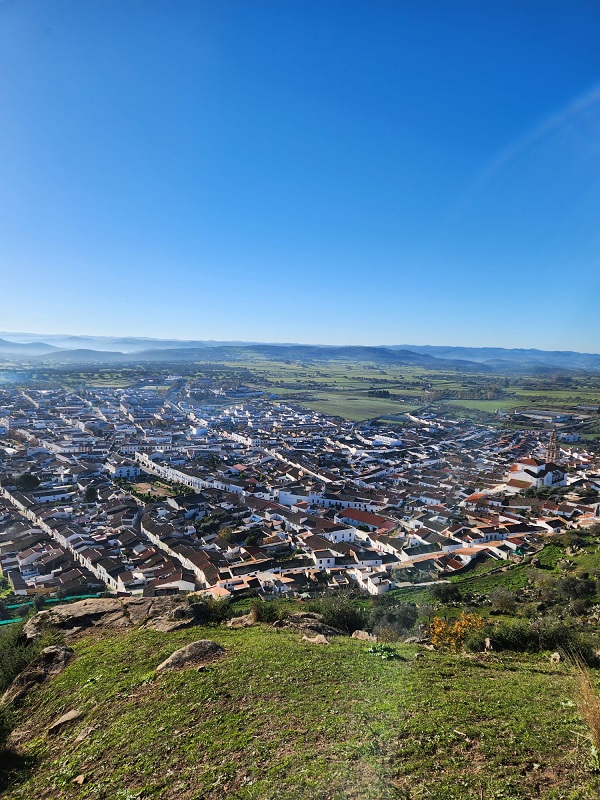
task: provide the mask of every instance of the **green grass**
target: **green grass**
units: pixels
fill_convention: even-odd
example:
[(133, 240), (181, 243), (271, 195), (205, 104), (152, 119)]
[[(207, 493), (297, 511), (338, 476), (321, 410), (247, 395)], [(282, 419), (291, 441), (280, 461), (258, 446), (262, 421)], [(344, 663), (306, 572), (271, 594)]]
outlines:
[[(537, 571), (538, 567), (533, 567), (528, 563), (518, 563), (507, 561), (484, 560), (476, 562), (458, 574), (446, 578), (452, 583), (457, 585), (463, 595), (468, 593), (479, 594), (489, 594), (498, 588), (503, 588), (516, 592), (524, 588)], [(540, 569), (547, 570), (552, 577), (558, 577), (565, 574), (564, 570), (558, 566), (559, 562), (568, 559), (573, 565), (569, 571), (574, 572), (586, 571), (591, 574), (600, 569), (600, 545), (595, 537), (582, 535), (583, 546), (574, 553), (566, 554), (565, 549), (556, 542), (550, 541), (535, 557)], [(393, 592), (400, 602), (427, 604), (432, 602), (429, 590), (425, 587), (404, 587)]]
[(340, 416), (353, 421), (358, 421), (382, 415), (399, 414), (412, 412), (418, 406), (398, 402), (383, 398), (374, 398), (363, 395), (340, 393), (311, 393), (311, 399), (299, 401), (305, 406), (332, 416)]
[[(20, 713), (21, 755), (32, 767), (2, 795), (7, 800), (105, 799), (230, 800), (333, 800), (349, 798), (378, 800), (434, 797), (440, 800), (597, 798), (598, 782), (588, 771), (584, 729), (573, 704), (573, 683), (566, 665), (550, 665), (548, 658), (500, 655), (458, 656), (427, 652), (422, 660), (414, 661), (415, 647), (397, 646), (400, 660), (385, 661), (366, 652), (366, 644), (347, 638), (336, 639), (327, 648), (301, 643), (298, 634), (262, 627), (240, 630), (220, 628), (194, 629), (173, 634), (142, 631), (76, 643), (77, 657), (62, 674), (32, 694)], [(155, 677), (154, 668), (176, 648), (193, 639), (209, 637), (223, 643), (228, 655), (202, 672), (190, 669)], [(69, 709), (80, 708), (85, 715), (63, 733), (51, 737), (45, 733), (52, 719)], [(80, 773), (87, 777), (81, 788), (71, 782)], [(93, 731), (77, 744), (76, 736), (90, 726)]]
[[(477, 563), (471, 568), (457, 575), (443, 578), (457, 585), (463, 596), (469, 593), (488, 594), (497, 588), (505, 588), (515, 592), (527, 585), (530, 569), (529, 565), (494, 561), (486, 561), (481, 563)], [(426, 586), (414, 587), (416, 588), (406, 587), (393, 591), (399, 602), (406, 603), (414, 603), (418, 605), (433, 603), (431, 593)]]
[(447, 401), (447, 405), (451, 407), (457, 407), (493, 413), (497, 410), (507, 412), (514, 410), (517, 406), (522, 406), (524, 402), (517, 400), (500, 400), (453, 400)]
[(461, 593), (474, 592), (488, 594), (497, 588), (504, 588), (514, 591), (522, 588), (527, 585), (529, 573), (529, 566), (522, 564), (501, 567), (498, 571), (468, 574), (462, 577), (457, 576), (453, 582), (458, 583)]

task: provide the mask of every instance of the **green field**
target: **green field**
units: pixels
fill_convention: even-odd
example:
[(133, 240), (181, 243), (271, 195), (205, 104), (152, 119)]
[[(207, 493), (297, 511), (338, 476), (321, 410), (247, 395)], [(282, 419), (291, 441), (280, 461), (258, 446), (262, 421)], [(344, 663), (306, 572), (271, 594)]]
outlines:
[[(142, 385), (150, 372), (160, 388), (165, 389), (164, 377), (175, 369), (190, 380), (209, 378), (219, 383), (248, 386), (280, 399), (288, 400), (322, 412), (356, 421), (379, 416), (389, 417), (424, 407), (433, 412), (495, 424), (503, 424), (495, 414), (497, 410), (508, 413), (518, 408), (548, 409), (580, 413), (579, 405), (600, 406), (600, 374), (580, 373), (537, 376), (429, 370), (419, 367), (362, 362), (332, 361), (312, 362), (255, 360), (244, 361), (143, 367), (35, 370), (34, 380), (73, 387), (87, 385), (94, 388)], [(600, 417), (591, 412), (590, 420), (579, 430), (586, 440), (595, 441), (600, 438)], [(369, 391), (389, 391), (390, 397), (369, 397)]]
[(506, 412), (511, 412), (516, 408), (523, 405), (522, 401), (514, 400), (450, 400), (445, 404), (450, 407), (458, 407), (486, 412), (494, 415), (496, 410)]
[[(379, 416), (396, 415), (426, 406), (453, 415), (479, 418), (483, 421), (496, 422), (495, 411), (509, 413), (518, 408), (537, 408), (573, 411), (580, 405), (600, 405), (600, 376), (593, 374), (564, 378), (445, 372), (402, 366), (385, 366), (362, 363), (352, 365), (336, 363), (310, 364), (267, 362), (246, 362), (243, 366), (248, 370), (250, 385), (322, 412), (355, 420)], [(372, 389), (390, 391), (391, 398), (370, 398), (367, 393)], [(592, 429), (590, 439), (598, 433)]]
[(418, 406), (396, 402), (381, 398), (375, 398), (357, 395), (353, 393), (315, 393), (314, 399), (301, 401), (304, 406), (331, 416), (339, 416), (354, 421), (390, 414), (396, 415), (414, 411)]
[[(551, 664), (546, 656), (452, 655), (428, 652), (417, 662), (415, 646), (397, 645), (398, 659), (387, 661), (368, 653), (366, 644), (342, 636), (326, 647), (302, 643), (298, 634), (261, 626), (233, 631), (219, 626), (168, 634), (146, 631), (79, 640), (76, 659), (47, 685), (34, 690), (18, 714), (19, 761), (4, 762), (5, 800), (222, 800), (396, 800), (431, 797), (440, 800), (508, 800), (598, 798), (600, 783), (590, 769), (588, 733), (578, 714), (569, 666)], [(228, 650), (226, 656), (201, 672), (191, 669), (156, 676), (153, 669), (176, 648), (198, 638), (214, 638)], [(58, 735), (46, 734), (50, 722), (69, 709), (79, 709), (84, 715)], [(83, 774), (83, 786), (72, 782)]]

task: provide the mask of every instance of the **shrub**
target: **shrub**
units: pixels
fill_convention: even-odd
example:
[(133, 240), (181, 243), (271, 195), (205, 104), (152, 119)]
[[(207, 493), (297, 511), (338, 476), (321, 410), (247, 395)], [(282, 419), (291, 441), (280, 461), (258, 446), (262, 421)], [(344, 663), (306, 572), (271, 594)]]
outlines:
[(0, 632), (0, 694), (6, 690), (16, 676), (29, 662), (35, 655), (37, 651), (32, 645), (28, 644), (23, 634), (23, 623), (15, 623), (4, 627)]
[(12, 715), (8, 706), (4, 705), (0, 705), (0, 753), (4, 748), (9, 735), (12, 729), (13, 725)]
[(325, 624), (347, 633), (352, 633), (356, 630), (363, 629), (368, 623), (369, 615), (365, 608), (359, 607), (354, 605), (347, 596), (341, 595), (329, 596), (318, 601), (314, 601), (309, 604), (309, 608), (322, 615)]
[(381, 640), (388, 641), (394, 641), (406, 634), (413, 629), (418, 618), (418, 612), (415, 604), (399, 604), (394, 606), (379, 606), (374, 608), (371, 613), (370, 618), (369, 625), (377, 634)]
[(218, 624), (230, 618), (232, 614), (231, 603), (228, 598), (216, 599), (208, 596), (202, 599), (191, 598), (191, 604), (196, 620), (201, 623), (206, 624), (212, 623)]
[(570, 600), (589, 597), (595, 594), (596, 590), (596, 586), (594, 580), (579, 578), (574, 575), (567, 575), (559, 580), (557, 588), (561, 597), (565, 599)]
[(504, 588), (500, 587), (494, 590), (490, 595), (490, 599), (493, 611), (509, 614), (514, 613), (516, 606), (516, 597), (514, 593)]
[(539, 639), (535, 627), (535, 623), (523, 620), (516, 620), (508, 622), (501, 622), (490, 631), (490, 639), (493, 648), (497, 650), (510, 650), (519, 652), (530, 651), (536, 652), (539, 648)]
[(583, 598), (579, 598), (572, 600), (569, 604), (569, 610), (576, 616), (583, 616), (586, 614), (589, 601)]
[(257, 546), (261, 542), (264, 537), (264, 535), (260, 529), (252, 529), (247, 535), (244, 542), (245, 546)]
[(559, 651), (566, 655), (571, 656), (593, 666), (598, 660), (592, 645), (585, 637), (563, 622), (551, 619), (534, 620), (518, 619), (485, 626), (469, 634), (465, 642), (466, 648), (472, 651), (480, 651), (484, 649), (485, 639), (489, 638), (493, 650), (537, 653), (543, 651)]
[(33, 602), (33, 606), (36, 611), (42, 610), (46, 604), (46, 600), (45, 596), (41, 595), (35, 595)]
[(479, 615), (463, 613), (459, 619), (449, 621), (443, 620), (438, 617), (434, 617), (430, 626), (430, 636), (432, 644), (438, 649), (446, 649), (457, 653), (464, 645), (467, 640), (485, 627), (485, 622)]
[(394, 649), (388, 645), (384, 644), (375, 644), (365, 649), (365, 652), (369, 654), (377, 656), (385, 660), (392, 660), (400, 658), (400, 657)]
[(386, 643), (397, 642), (403, 637), (403, 632), (396, 627), (382, 622), (373, 629), (379, 641)]
[(288, 617), (290, 613), (289, 603), (281, 600), (274, 600), (266, 601), (258, 599), (253, 599), (250, 605), (250, 610), (256, 622), (263, 622), (272, 623), (278, 620), (284, 619)]
[(456, 585), (449, 583), (438, 583), (440, 584), (435, 584), (429, 588), (429, 592), (434, 600), (444, 603), (461, 601), (462, 597), (461, 593)]
[[(35, 642), (28, 642), (23, 633), (24, 622), (4, 626), (0, 631), (0, 696), (9, 687), (15, 678), (33, 659), (43, 648), (60, 640), (55, 633), (48, 633)], [(0, 705), (0, 749), (2, 749), (11, 730), (12, 720), (10, 711), (4, 706)]]

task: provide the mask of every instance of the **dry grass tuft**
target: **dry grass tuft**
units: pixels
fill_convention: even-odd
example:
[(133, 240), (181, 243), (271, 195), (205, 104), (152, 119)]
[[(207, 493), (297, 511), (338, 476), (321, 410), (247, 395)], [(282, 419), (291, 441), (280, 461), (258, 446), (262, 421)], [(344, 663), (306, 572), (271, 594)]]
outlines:
[(576, 700), (582, 718), (589, 728), (589, 738), (591, 745), (592, 764), (595, 772), (600, 769), (600, 698), (594, 684), (592, 673), (582, 660), (575, 660), (574, 665), (574, 674), (576, 686)]

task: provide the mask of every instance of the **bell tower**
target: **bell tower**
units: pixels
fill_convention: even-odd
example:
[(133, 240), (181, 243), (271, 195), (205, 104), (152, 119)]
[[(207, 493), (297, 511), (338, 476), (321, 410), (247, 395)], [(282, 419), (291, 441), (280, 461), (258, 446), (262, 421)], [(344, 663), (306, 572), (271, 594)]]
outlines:
[(557, 463), (559, 455), (557, 437), (556, 429), (553, 429), (551, 433), (548, 445), (546, 451), (546, 463)]

